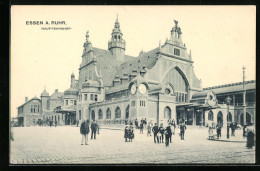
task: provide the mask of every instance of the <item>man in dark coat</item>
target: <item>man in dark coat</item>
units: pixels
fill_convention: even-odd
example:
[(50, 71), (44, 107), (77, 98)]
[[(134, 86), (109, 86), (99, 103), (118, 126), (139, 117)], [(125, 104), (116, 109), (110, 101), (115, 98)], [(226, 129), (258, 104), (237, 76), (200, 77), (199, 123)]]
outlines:
[(217, 136), (218, 140), (220, 136), (221, 138), (221, 130), (222, 126), (219, 122), (217, 125)]
[(154, 143), (156, 143), (156, 139), (157, 139), (157, 143), (159, 143), (159, 138), (157, 134), (158, 134), (159, 130), (159, 129), (156, 123), (155, 123), (152, 129), (152, 131), (154, 134)]
[(142, 122), (140, 125), (140, 134), (144, 134), (143, 133), (144, 126)]
[(180, 128), (180, 132), (181, 140), (184, 140), (184, 136), (186, 128), (185, 124), (183, 123), (181, 123)]
[(89, 123), (88, 125), (89, 121), (87, 119), (87, 123), (84, 119), (80, 127), (80, 133), (82, 134), (82, 138), (81, 145), (83, 145), (84, 138), (85, 140), (85, 145), (89, 145), (87, 144), (87, 140), (89, 131)]
[(95, 121), (94, 120), (91, 124), (91, 139), (93, 139), (93, 135), (95, 140), (96, 138), (97, 124), (96, 125)]
[(165, 130), (165, 143), (167, 148), (169, 145), (169, 140), (171, 136), (172, 132), (171, 131), (170, 123), (169, 123)]

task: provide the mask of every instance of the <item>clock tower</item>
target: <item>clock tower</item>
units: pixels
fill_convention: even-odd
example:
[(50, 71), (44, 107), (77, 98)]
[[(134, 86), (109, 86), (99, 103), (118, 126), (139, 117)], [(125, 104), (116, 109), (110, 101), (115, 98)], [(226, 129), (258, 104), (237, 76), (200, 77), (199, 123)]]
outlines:
[(130, 118), (135, 119), (141, 120), (143, 118), (148, 118), (148, 101), (147, 103), (148, 91), (149, 87), (147, 83), (143, 77), (139, 74), (131, 81), (129, 85), (130, 95)]

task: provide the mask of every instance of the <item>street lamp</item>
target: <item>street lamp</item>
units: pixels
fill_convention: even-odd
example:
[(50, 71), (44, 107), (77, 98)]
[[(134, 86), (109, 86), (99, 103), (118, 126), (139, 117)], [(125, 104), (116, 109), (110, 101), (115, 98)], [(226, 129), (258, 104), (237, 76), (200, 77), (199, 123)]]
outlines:
[(229, 116), (229, 106), (232, 99), (228, 96), (226, 99), (227, 105), (228, 105), (227, 108), (227, 139), (229, 139), (229, 119), (230, 121)]

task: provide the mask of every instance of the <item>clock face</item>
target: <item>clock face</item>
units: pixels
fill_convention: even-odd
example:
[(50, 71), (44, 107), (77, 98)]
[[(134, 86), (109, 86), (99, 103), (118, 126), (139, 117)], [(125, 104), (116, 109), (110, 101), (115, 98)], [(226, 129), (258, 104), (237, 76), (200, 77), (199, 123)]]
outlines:
[(134, 83), (131, 88), (131, 94), (135, 94), (136, 92), (136, 85)]
[(144, 84), (140, 84), (138, 90), (139, 88), (139, 92), (142, 94), (145, 94), (146, 92), (146, 86)]

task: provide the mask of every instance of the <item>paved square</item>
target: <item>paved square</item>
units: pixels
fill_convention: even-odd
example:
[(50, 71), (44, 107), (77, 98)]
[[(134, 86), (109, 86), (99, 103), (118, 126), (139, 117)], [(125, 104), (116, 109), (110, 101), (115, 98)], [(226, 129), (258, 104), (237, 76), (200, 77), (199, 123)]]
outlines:
[[(79, 127), (65, 126), (61, 127), (14, 127), (13, 129), (15, 141), (11, 141), (10, 158), (10, 163), (13, 164), (100, 164), (141, 163), (227, 163), (255, 163), (255, 148), (251, 149), (247, 149), (245, 143), (224, 142), (212, 141), (207, 140), (207, 128), (187, 128), (185, 136), (185, 140), (180, 140), (180, 138), (177, 134), (173, 136), (173, 143), (171, 143), (169, 147), (165, 147), (165, 144), (154, 144), (153, 137), (147, 137), (145, 129), (144, 134), (140, 134), (139, 130), (135, 130), (135, 138), (132, 143), (123, 141), (124, 131), (122, 130), (101, 129), (99, 134), (96, 140), (90, 140), (90, 135), (88, 136), (89, 140), (89, 145), (81, 145), (81, 136), (79, 132)], [(178, 134), (179, 129), (175, 130)], [(239, 135), (241, 132), (237, 132)]]

